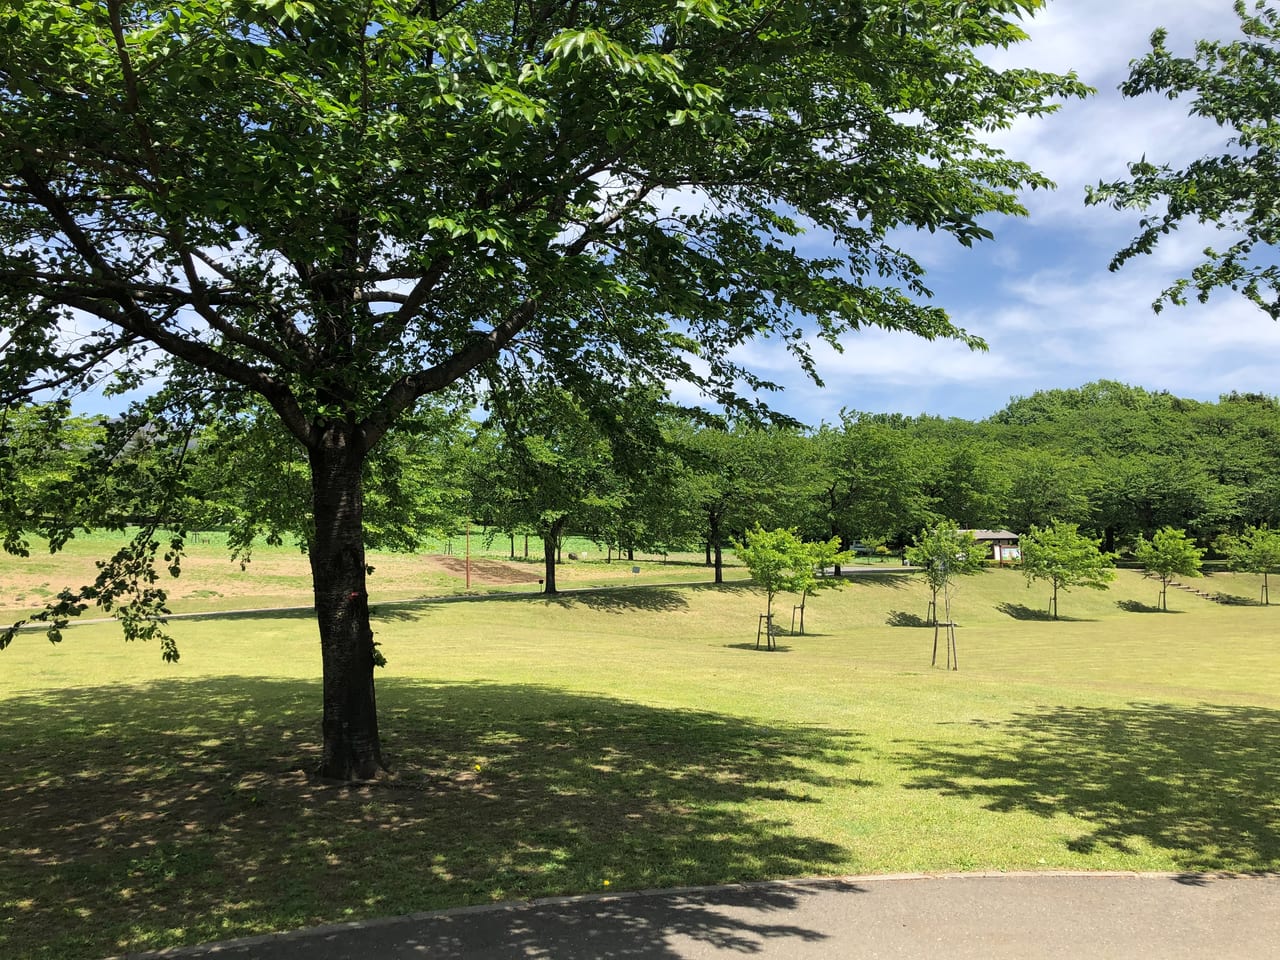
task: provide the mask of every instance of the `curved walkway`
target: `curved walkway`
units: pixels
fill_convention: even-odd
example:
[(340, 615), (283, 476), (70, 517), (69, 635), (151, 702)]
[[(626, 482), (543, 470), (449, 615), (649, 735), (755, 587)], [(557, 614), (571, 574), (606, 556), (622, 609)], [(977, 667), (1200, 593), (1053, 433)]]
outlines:
[(727, 960), (744, 957), (783, 960), (940, 957), (946, 960), (1162, 958), (1259, 958), (1280, 956), (1280, 875), (1239, 878), (1184, 874), (1029, 873), (855, 877), (582, 897), (462, 909), (334, 926), (130, 957), (205, 957), (274, 960), (507, 960), (511, 958), (547, 958), (551, 960)]

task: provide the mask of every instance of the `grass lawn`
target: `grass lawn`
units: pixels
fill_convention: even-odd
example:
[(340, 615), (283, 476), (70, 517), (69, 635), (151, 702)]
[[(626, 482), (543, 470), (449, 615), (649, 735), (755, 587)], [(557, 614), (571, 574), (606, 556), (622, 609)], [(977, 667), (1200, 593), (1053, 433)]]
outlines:
[[(540, 578), (544, 577), (541, 540), (530, 536), (526, 559), (524, 538), (516, 537), (514, 551), (506, 538), (490, 539), (477, 530), (471, 538), (471, 584), (467, 587), (465, 538), (428, 543), (421, 554), (370, 552), (369, 591), (375, 602), (442, 596), (503, 593), (531, 594), (540, 592)], [(163, 577), (160, 584), (169, 594), (169, 608), (176, 613), (272, 608), (312, 604), (313, 596), (308, 558), (295, 546), (256, 545), (247, 565), (230, 560), (222, 533), (206, 533), (190, 536), (180, 578)], [(0, 623), (9, 624), (39, 609), (63, 589), (95, 581), (95, 562), (111, 554), (124, 540), (121, 534), (108, 532), (72, 539), (61, 553), (50, 556), (43, 541), (32, 542), (31, 557), (17, 558), (0, 553)], [(564, 546), (556, 580), (562, 589), (628, 583), (633, 585), (712, 580), (701, 554), (637, 555), (635, 560), (613, 559), (595, 544), (580, 538), (570, 538)], [(727, 555), (725, 579), (742, 580), (747, 573)], [(92, 608), (85, 617), (100, 615)]]
[[(376, 629), (390, 662), (379, 678), (385, 750), (399, 777), (381, 785), (346, 789), (310, 781), (320, 716), (316, 630), (306, 615), (218, 616), (175, 623), (183, 660), (165, 666), (154, 647), (124, 644), (110, 624), (74, 627), (59, 647), (27, 634), (0, 656), (0, 692), (6, 711), (0, 742), (9, 769), (0, 790), (0, 956), (83, 958), (370, 916), (545, 895), (819, 874), (1006, 869), (1280, 870), (1280, 608), (1218, 604), (1171, 589), (1169, 613), (1153, 612), (1158, 586), (1124, 570), (1110, 591), (1063, 594), (1059, 623), (1042, 617), (1048, 592), (1006, 569), (963, 580), (954, 599), (961, 671), (929, 668), (933, 629), (919, 624), (929, 597), (919, 578), (893, 571), (857, 578), (847, 590), (810, 601), (807, 636), (781, 637), (777, 653), (753, 649), (760, 597), (741, 584), (622, 588), (550, 599), (533, 596), (381, 607)], [(1213, 592), (1251, 599), (1257, 579), (1221, 574), (1199, 583)]]

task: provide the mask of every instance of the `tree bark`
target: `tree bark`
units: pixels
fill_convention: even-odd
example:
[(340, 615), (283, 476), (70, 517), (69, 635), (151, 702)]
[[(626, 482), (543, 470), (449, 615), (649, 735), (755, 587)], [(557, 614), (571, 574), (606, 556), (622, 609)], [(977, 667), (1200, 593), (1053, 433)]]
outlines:
[(708, 512), (708, 553), (714, 556), (714, 582), (718, 584), (723, 582), (722, 555), (720, 517), (719, 511), (713, 510)]
[(328, 428), (310, 447), (315, 532), (309, 550), (322, 652), (323, 674), (322, 756), (319, 771), (322, 777), (344, 780), (372, 778), (385, 769), (378, 730), (373, 673), (377, 657), (369, 617), (362, 521), (363, 499), (361, 471), (364, 453), (357, 429), (344, 423)]
[(563, 518), (554, 522), (543, 534), (544, 556), (544, 567), (545, 569), (543, 594), (557, 594), (556, 579), (557, 552), (559, 547), (560, 537), (567, 518)]

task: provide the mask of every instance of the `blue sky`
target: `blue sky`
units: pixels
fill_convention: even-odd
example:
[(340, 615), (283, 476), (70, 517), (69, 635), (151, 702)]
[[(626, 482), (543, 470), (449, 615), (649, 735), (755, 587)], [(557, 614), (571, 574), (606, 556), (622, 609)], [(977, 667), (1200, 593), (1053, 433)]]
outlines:
[(1021, 122), (995, 140), (1012, 156), (1029, 162), (1058, 182), (1058, 191), (1027, 195), (1028, 218), (992, 221), (996, 239), (969, 250), (937, 236), (905, 236), (901, 245), (924, 263), (935, 298), (963, 328), (988, 340), (990, 352), (975, 355), (960, 345), (874, 331), (850, 337), (843, 354), (820, 350), (825, 391), (808, 384), (779, 349), (760, 342), (742, 353), (750, 364), (789, 386), (785, 395), (771, 397), (770, 404), (810, 423), (837, 418), (840, 408), (982, 418), (1001, 408), (1011, 396), (1105, 378), (1206, 400), (1231, 390), (1280, 393), (1280, 327), (1247, 302), (1225, 292), (1207, 303), (1153, 313), (1150, 303), (1175, 278), (1186, 273), (1204, 247), (1222, 241), (1211, 230), (1192, 225), (1167, 239), (1154, 255), (1108, 273), (1109, 258), (1134, 234), (1138, 215), (1083, 206), (1084, 186), (1125, 176), (1127, 162), (1141, 157), (1177, 165), (1222, 147), (1227, 135), (1213, 124), (1187, 116), (1188, 104), (1150, 96), (1127, 101), (1117, 93), (1131, 60), (1147, 51), (1152, 28), (1166, 26), (1172, 51), (1189, 55), (1198, 37), (1235, 37), (1237, 22), (1229, 0), (1049, 0), (1049, 8), (1025, 25), (1032, 40), (990, 59), (998, 65), (1022, 65), (1053, 70), (1073, 69), (1099, 93), (1087, 101), (1069, 103), (1049, 118)]

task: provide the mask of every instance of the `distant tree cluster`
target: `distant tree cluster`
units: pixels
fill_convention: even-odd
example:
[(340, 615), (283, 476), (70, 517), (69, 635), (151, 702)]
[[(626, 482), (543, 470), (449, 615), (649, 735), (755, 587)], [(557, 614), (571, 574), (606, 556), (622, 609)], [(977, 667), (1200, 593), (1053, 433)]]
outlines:
[[(1280, 402), (1270, 396), (1229, 394), (1209, 404), (1101, 380), (1076, 389), (1044, 391), (1017, 399), (985, 421), (852, 413), (817, 428), (747, 426), (690, 417), (651, 391), (622, 391), (590, 410), (563, 390), (487, 391), (487, 415), (477, 421), (460, 402), (423, 407), (365, 466), (367, 545), (412, 550), (428, 537), (457, 532), (468, 519), (494, 537), (534, 536), (545, 544), (545, 589), (554, 593), (556, 548), (567, 535), (594, 538), (610, 556), (698, 549), (720, 581), (725, 552), (756, 528), (793, 530), (802, 543), (835, 543), (831, 565), (839, 571), (845, 552), (875, 546), (901, 552), (924, 530), (945, 522), (960, 528), (1007, 528), (1023, 536), (1024, 566), (1058, 589), (1093, 584), (1092, 566), (1068, 571), (1090, 554), (1128, 554), (1166, 528), (1185, 531), (1193, 543), (1265, 572), (1267, 532), (1280, 524)], [(148, 522), (230, 530), (239, 549), (248, 551), (255, 532), (307, 542), (310, 486), (305, 456), (270, 418), (224, 417), (189, 439), (183, 451), (90, 419), (61, 419), (33, 406), (12, 421), (9, 469), (22, 477), (6, 485), (2, 510), (25, 516), (56, 503), (54, 479), (72, 477), (94, 443), (117, 446), (128, 496), (117, 479), (85, 496), (107, 525)], [(179, 499), (147, 495), (181, 454), (185, 471)]]

